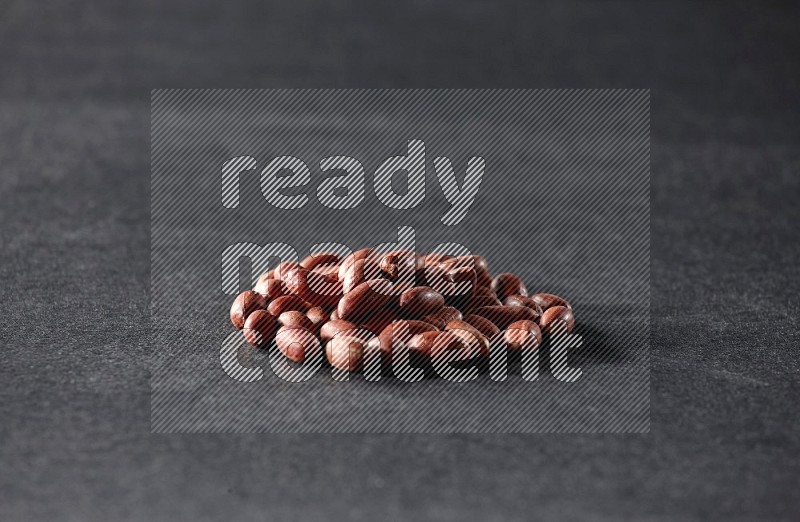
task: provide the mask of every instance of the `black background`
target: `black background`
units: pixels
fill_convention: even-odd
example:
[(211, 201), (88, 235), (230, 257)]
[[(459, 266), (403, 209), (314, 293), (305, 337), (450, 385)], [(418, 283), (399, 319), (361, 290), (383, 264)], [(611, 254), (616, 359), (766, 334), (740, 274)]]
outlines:
[[(556, 2), (528, 6), (499, 2), (414, 2), (399, 6), (291, 1), (280, 6), (263, 3), (61, 2), (45, 5), (8, 0), (0, 5), (0, 140), (2, 356), (0, 367), (0, 518), (7, 520), (63, 519), (67, 520), (268, 518), (357, 519), (421, 517), (443, 519), (791, 519), (798, 513), (797, 331), (798, 188), (797, 107), (800, 15), (789, 4)], [(154, 435), (149, 433), (148, 334), (149, 248), (149, 93), (153, 87), (631, 87), (652, 89), (652, 322), (651, 433), (646, 435), (394, 435)]]

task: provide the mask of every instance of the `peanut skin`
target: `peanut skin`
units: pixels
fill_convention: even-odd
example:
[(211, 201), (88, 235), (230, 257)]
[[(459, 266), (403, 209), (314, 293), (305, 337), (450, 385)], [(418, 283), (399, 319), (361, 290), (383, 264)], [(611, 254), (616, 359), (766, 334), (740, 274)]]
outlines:
[(488, 354), (493, 341), (502, 340), (511, 352), (540, 347), (543, 336), (573, 331), (575, 320), (571, 305), (564, 298), (548, 293), (529, 294), (524, 281), (517, 274), (506, 272), (492, 276), (486, 259), (479, 255), (453, 256), (434, 252), (424, 255), (411, 250), (387, 250), (363, 248), (345, 256), (327, 252), (313, 253), (301, 261), (285, 261), (259, 277), (253, 289), (237, 295), (230, 309), (230, 319), (235, 328), (242, 329), (245, 340), (255, 346), (266, 346), (273, 340), (281, 353), (291, 361), (303, 363), (310, 355), (325, 356), (335, 368), (350, 372), (371, 369), (372, 356), (377, 354), (384, 365), (393, 352), (407, 346), (419, 363), (421, 358), (434, 363), (460, 360)]
[(255, 311), (264, 308), (266, 303), (264, 296), (257, 292), (250, 290), (240, 293), (232, 304), (230, 311), (230, 319), (235, 328), (242, 329), (248, 316)]
[(383, 280), (372, 280), (360, 284), (340, 299), (337, 308), (339, 318), (347, 320), (354, 318), (362, 318), (374, 312), (376, 309), (381, 308), (390, 302), (393, 296), (389, 293), (391, 284), (387, 281)]

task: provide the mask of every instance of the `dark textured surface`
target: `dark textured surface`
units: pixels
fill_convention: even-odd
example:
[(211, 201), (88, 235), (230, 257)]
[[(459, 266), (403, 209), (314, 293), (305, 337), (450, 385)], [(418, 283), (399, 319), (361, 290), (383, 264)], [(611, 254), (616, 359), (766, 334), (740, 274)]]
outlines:
[[(182, 5), (62, 2), (49, 7), (20, 2), (0, 3), (0, 145), (2, 354), (0, 369), (0, 517), (4, 520), (191, 520), (287, 518), (323, 519), (426, 518), (451, 519), (794, 519), (798, 512), (798, 324), (798, 148), (794, 109), (798, 87), (798, 13), (780, 4), (758, 10), (741, 4), (549, 3), (526, 12), (502, 3), (424, 2), (386, 12), (370, 3), (346, 8), (294, 1), (281, 8), (188, 2)], [(264, 436), (150, 435), (148, 384), (146, 369), (149, 268), (148, 97), (152, 87), (275, 86), (421, 86), (650, 87), (652, 91), (652, 407), (650, 435), (524, 436)]]

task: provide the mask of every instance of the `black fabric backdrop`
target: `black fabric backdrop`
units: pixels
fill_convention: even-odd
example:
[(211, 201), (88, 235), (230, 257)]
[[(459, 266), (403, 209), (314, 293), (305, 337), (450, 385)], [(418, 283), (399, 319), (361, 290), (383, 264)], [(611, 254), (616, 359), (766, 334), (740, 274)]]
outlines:
[[(800, 511), (798, 421), (795, 400), (798, 390), (798, 173), (797, 119), (799, 12), (786, 5), (551, 2), (532, 7), (502, 2), (417, 2), (389, 8), (365, 1), (346, 5), (299, 1), (282, 4), (201, 2), (59, 2), (49, 6), (10, 0), (0, 4), (0, 211), (2, 320), (0, 324), (0, 520), (65, 520), (370, 519), (524, 520), (533, 519), (794, 519)], [(149, 432), (148, 334), (149, 248), (149, 90), (166, 87), (278, 87), (644, 87), (652, 89), (651, 433), (644, 435), (302, 435), (154, 435)]]

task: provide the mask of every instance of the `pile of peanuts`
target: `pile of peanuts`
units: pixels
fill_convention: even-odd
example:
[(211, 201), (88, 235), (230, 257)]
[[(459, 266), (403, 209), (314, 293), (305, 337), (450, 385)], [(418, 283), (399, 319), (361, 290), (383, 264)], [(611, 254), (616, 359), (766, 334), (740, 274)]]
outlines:
[[(260, 276), (254, 288), (237, 296), (230, 310), (230, 320), (237, 329), (242, 329), (246, 341), (255, 346), (267, 346), (274, 341), (278, 349), (291, 361), (302, 363), (312, 350), (324, 348), (326, 358), (333, 367), (350, 372), (359, 371), (368, 354), (376, 354), (384, 361), (390, 361), (394, 335), (401, 331), (408, 337), (406, 345), (412, 356), (420, 360), (431, 360), (441, 353), (458, 349), (464, 358), (487, 356), (492, 342), (503, 342), (508, 350), (519, 352), (523, 346), (536, 348), (542, 343), (542, 335), (572, 330), (575, 323), (571, 305), (563, 298), (547, 293), (529, 294), (523, 281), (513, 273), (501, 273), (492, 278), (485, 258), (477, 255), (456, 257), (435, 253), (424, 256), (408, 250), (397, 250), (382, 254), (366, 247), (343, 258), (333, 253), (314, 253), (301, 262), (283, 262), (274, 269)], [(355, 335), (367, 331), (370, 335)]]

